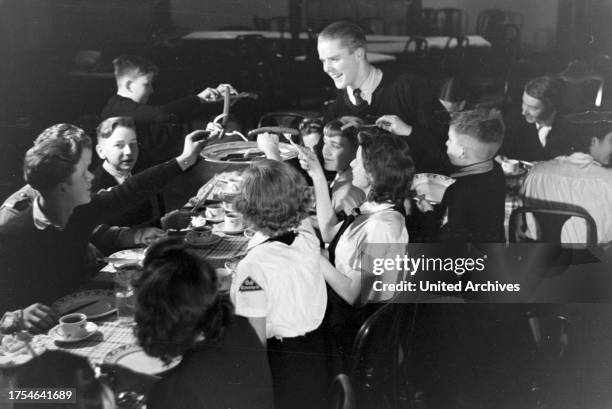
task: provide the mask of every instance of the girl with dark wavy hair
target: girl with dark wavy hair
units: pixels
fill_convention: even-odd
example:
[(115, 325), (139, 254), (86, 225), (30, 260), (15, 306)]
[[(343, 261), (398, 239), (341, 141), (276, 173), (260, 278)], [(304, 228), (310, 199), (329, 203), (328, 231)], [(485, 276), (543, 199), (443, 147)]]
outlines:
[(267, 345), (274, 386), (276, 408), (308, 408), (321, 407), (320, 399), (325, 387), (324, 381), (325, 365), (323, 342), (319, 327), (323, 319), (327, 300), (324, 278), (320, 270), (320, 255), (319, 242), (307, 215), (312, 199), (304, 177), (294, 168), (284, 162), (265, 160), (252, 165), (244, 171), (239, 194), (236, 200), (237, 211), (242, 214), (245, 220), (256, 232), (248, 244), (246, 257), (237, 265), (236, 277), (233, 281), (230, 293), (238, 315), (247, 316), (263, 343)]
[(153, 245), (148, 251), (144, 261), (144, 272), (136, 284), (137, 296), (135, 315), (137, 341), (147, 353), (168, 363), (177, 358), (183, 357), (178, 366), (166, 372), (148, 396), (147, 407), (151, 409), (162, 408), (269, 408), (273, 407), (270, 375), (265, 353), (247, 319), (233, 316), (233, 307), (229, 298), (217, 292), (217, 277), (214, 269), (205, 261), (186, 250), (181, 242), (174, 240), (164, 240)]
[(414, 172), (414, 167), (408, 146), (403, 138), (381, 131), (359, 131), (359, 147), (355, 158), (351, 163), (353, 174), (352, 184), (366, 192), (366, 202), (341, 223), (334, 215), (322, 168), (316, 157), (303, 149), (300, 154), (301, 165), (313, 179), (317, 208), (317, 217), (324, 241), (329, 242), (329, 260), (323, 257), (321, 267), (330, 290), (328, 294), (330, 300), (326, 317), (335, 333), (337, 342), (348, 350), (359, 326), (374, 307), (368, 301), (386, 301), (394, 294), (388, 291), (374, 291), (374, 279), (386, 283), (395, 283), (400, 277), (400, 270), (386, 270), (384, 274), (376, 276), (372, 270), (372, 259), (395, 259), (396, 255), (404, 256), (408, 239), (403, 212), (403, 203), (408, 198)]

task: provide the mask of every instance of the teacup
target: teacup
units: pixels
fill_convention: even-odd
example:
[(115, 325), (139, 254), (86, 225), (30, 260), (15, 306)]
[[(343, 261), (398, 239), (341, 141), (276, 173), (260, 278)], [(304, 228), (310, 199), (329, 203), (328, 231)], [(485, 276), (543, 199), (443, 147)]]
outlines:
[(206, 218), (211, 219), (219, 219), (225, 216), (225, 210), (222, 204), (220, 203), (215, 203), (207, 206), (206, 209), (205, 214)]
[(205, 225), (207, 226), (202, 226), (195, 228), (190, 232), (186, 235), (194, 235), (198, 237), (207, 237), (211, 235), (212, 233), (212, 228), (213, 227)]
[(243, 220), (241, 215), (236, 213), (233, 213), (229, 212), (231, 213), (226, 213), (224, 220), (224, 224), (225, 230), (231, 231), (235, 231), (240, 230), (243, 228)]
[(60, 333), (67, 339), (72, 339), (79, 338), (83, 336), (87, 335), (87, 331), (86, 327), (87, 323), (87, 315), (80, 313), (73, 313), (62, 316), (59, 320), (60, 326)]
[(227, 182), (226, 186), (224, 190), (228, 193), (238, 193), (239, 191), (241, 181), (242, 183), (242, 178), (240, 177), (232, 177), (227, 180)]
[(514, 159), (509, 159), (502, 161), (501, 165), (504, 172), (504, 173), (509, 174), (516, 174), (519, 170), (519, 161)]

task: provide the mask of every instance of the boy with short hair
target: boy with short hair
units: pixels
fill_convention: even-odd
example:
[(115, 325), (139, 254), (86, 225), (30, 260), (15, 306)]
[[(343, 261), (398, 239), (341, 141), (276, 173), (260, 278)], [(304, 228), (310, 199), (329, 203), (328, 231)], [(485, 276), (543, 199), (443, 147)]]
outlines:
[[(447, 222), (440, 228), (440, 240), (445, 241), (472, 242), (505, 242), (504, 220), (505, 210), (505, 182), (503, 172), (494, 158), (503, 142), (504, 132), (504, 123), (498, 111), (482, 109), (452, 113), (447, 144), (447, 154), (456, 171), (451, 176), (457, 180), (445, 190), (440, 206), (439, 213), (446, 212)], [(419, 204), (429, 210), (433, 209), (422, 199)]]
[(208, 87), (196, 95), (192, 95), (161, 105), (147, 105), (148, 100), (153, 91), (152, 83), (159, 69), (151, 62), (144, 58), (133, 55), (121, 55), (113, 61), (115, 79), (117, 86), (117, 94), (111, 97), (102, 111), (101, 116), (103, 120), (112, 117), (125, 116), (132, 117), (136, 123), (137, 133), (141, 139), (145, 151), (151, 157), (145, 159), (145, 167), (150, 163), (166, 159), (173, 149), (169, 149), (164, 140), (160, 142), (150, 141), (154, 134), (162, 134), (160, 128), (154, 133), (149, 125), (173, 122), (182, 119), (187, 119), (201, 103), (213, 102), (221, 98), (224, 87), (229, 87), (231, 92), (236, 92), (230, 84), (220, 84), (216, 89)]
[[(101, 122), (97, 129), (97, 139), (96, 152), (103, 161), (93, 172), (92, 191), (95, 192), (121, 184), (132, 175), (132, 170), (138, 159), (139, 149), (134, 120), (128, 117), (112, 117)], [(159, 218), (164, 212), (162, 195), (158, 194), (134, 208), (111, 219), (107, 224), (122, 226), (158, 226)]]
[(168, 182), (195, 164), (205, 143), (199, 136), (203, 131), (196, 131), (186, 136), (182, 154), (171, 160), (146, 170), (128, 180), (124, 184), (92, 195), (91, 188), (92, 174), (87, 170), (91, 162), (92, 148), (91, 140), (82, 129), (70, 124), (57, 124), (46, 130), (51, 135), (27, 151), (24, 161), (24, 177), (27, 183), (39, 192), (31, 207), (17, 215), (0, 227), (0, 264), (3, 268), (3, 273), (0, 277), (0, 310), (7, 310), (36, 302), (48, 303), (77, 289), (84, 278), (87, 248), (90, 236), (96, 227), (110, 218), (116, 213), (141, 202), (142, 198), (161, 190)]

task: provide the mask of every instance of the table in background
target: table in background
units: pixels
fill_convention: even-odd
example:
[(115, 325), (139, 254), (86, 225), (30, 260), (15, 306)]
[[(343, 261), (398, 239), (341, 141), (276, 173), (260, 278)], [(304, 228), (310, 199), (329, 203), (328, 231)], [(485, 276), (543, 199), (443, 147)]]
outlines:
[[(374, 35), (372, 36), (367, 36), (368, 40), (367, 50), (371, 52), (395, 54), (400, 54), (404, 52), (405, 45), (412, 36), (392, 36)], [(456, 37), (442, 36), (430, 36), (428, 37), (422, 37), (427, 40), (428, 50), (441, 50), (446, 48), (448, 43), (448, 48), (456, 48), (458, 44)], [(467, 35), (468, 47), (473, 48), (490, 48), (492, 44), (482, 37), (477, 35)], [(411, 43), (408, 52), (415, 52), (416, 43)]]

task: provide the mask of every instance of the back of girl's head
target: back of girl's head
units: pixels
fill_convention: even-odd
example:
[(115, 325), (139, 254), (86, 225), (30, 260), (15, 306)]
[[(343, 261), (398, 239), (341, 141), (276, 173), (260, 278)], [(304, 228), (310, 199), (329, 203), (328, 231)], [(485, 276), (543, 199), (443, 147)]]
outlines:
[(303, 176), (293, 167), (284, 162), (269, 160), (263, 160), (253, 164), (242, 173), (243, 178), (240, 191), (236, 199), (237, 211), (242, 214), (246, 222), (258, 230), (272, 236), (277, 235), (297, 227), (307, 215), (312, 202), (312, 195)]
[(144, 261), (144, 271), (137, 283), (137, 299), (135, 312), (136, 332), (139, 343), (148, 354), (158, 357), (167, 362), (194, 346), (198, 337), (202, 334), (207, 342), (214, 342), (222, 336), (223, 330), (229, 323), (234, 309), (226, 296), (218, 294), (216, 272), (206, 261), (187, 251), (181, 241), (169, 239), (154, 244), (148, 251)]
[(408, 197), (414, 174), (414, 164), (409, 152), (409, 146), (401, 137), (381, 130), (369, 130), (359, 132), (359, 138), (364, 168), (371, 178), (371, 188), (367, 199), (376, 202), (391, 202), (395, 204), (400, 204)]
[[(72, 389), (73, 404), (63, 404), (56, 406), (43, 405), (47, 407), (54, 407), (84, 409), (111, 409), (115, 407), (112, 392), (100, 380), (95, 378), (94, 372), (86, 358), (63, 351), (48, 351), (32, 360), (19, 368), (16, 377), (18, 388), (43, 388)], [(29, 407), (24, 405), (15, 405), (15, 409)]]

